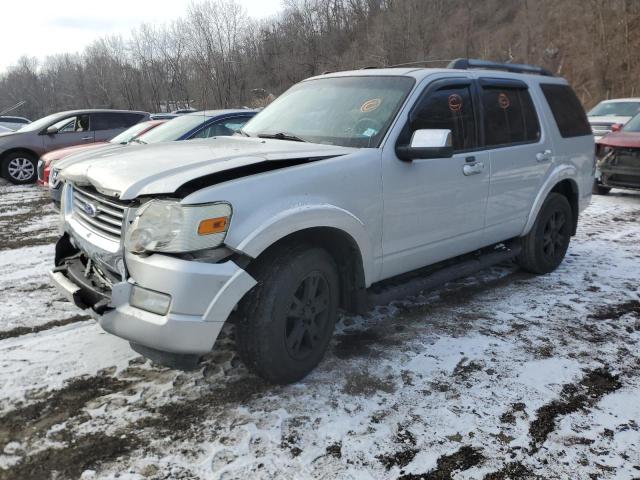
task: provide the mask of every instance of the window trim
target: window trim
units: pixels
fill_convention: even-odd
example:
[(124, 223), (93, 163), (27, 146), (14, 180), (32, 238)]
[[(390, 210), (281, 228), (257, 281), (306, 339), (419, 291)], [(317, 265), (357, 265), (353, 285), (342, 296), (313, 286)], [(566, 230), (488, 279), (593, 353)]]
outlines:
[[(483, 77), (477, 80), (479, 85), (478, 90), (481, 122), (480, 123), (480, 129), (482, 133), (481, 142), (483, 151), (495, 150), (519, 146), (541, 144), (544, 140), (543, 123), (540, 116), (539, 111), (536, 107), (534, 99), (528, 84), (522, 81), (513, 79), (493, 78)], [(492, 88), (509, 88), (519, 90), (525, 90), (529, 96), (536, 118), (538, 124), (539, 134), (537, 140), (532, 140), (493, 145), (487, 145), (485, 127), (484, 129), (485, 112), (483, 103), (482, 92), (486, 89)]]
[(476, 134), (476, 147), (462, 150), (454, 150), (453, 155), (454, 157), (459, 154), (467, 154), (471, 152), (477, 152), (482, 150), (481, 125), (479, 122), (480, 118), (478, 104), (479, 99), (477, 83), (472, 77), (446, 77), (439, 78), (427, 84), (420, 93), (407, 113), (407, 119), (397, 138), (395, 148), (396, 153), (398, 147), (407, 146), (401, 141), (411, 129), (412, 117), (415, 111), (423, 100), (429, 95), (434, 92), (449, 87), (469, 87), (472, 104)]

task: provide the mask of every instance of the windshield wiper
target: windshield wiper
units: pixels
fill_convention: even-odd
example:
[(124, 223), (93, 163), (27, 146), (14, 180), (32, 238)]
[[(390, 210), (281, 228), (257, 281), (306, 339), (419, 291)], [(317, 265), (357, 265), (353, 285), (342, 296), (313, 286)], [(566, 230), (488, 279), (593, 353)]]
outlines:
[(133, 139), (129, 141), (131, 142), (128, 143), (134, 142), (138, 143), (142, 145), (146, 144), (148, 143), (143, 141), (143, 140), (136, 138)]
[(281, 140), (285, 140), (301, 142), (307, 142), (307, 141), (297, 136), (290, 134), (282, 132), (277, 132), (279, 133), (271, 134), (264, 133), (256, 135), (259, 138), (276, 139)]
[(238, 133), (246, 137), (250, 137), (251, 136), (247, 133), (241, 128), (237, 130), (236, 129), (236, 133)]

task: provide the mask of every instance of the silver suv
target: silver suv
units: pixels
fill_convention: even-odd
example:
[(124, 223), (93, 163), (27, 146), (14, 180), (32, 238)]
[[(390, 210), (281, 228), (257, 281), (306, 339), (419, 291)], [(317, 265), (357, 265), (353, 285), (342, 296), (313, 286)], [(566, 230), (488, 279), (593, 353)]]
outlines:
[(249, 122), (238, 136), (146, 146), (117, 153), (98, 162), (83, 162), (63, 170), (65, 184), (61, 212), (64, 232), (57, 245), (53, 280), (67, 297), (92, 312), (105, 330), (129, 340), (135, 350), (158, 362), (183, 368), (196, 366), (198, 356), (211, 350), (226, 320), (233, 317), (238, 353), (250, 369), (273, 383), (288, 383), (302, 378), (318, 364), (329, 344), (339, 308), (362, 312), (399, 275), (428, 266), (422, 287), (445, 281), (490, 264), (514, 257), (525, 270), (541, 274), (553, 271), (562, 262), (582, 211), (590, 201), (594, 170), (594, 141), (585, 113), (568, 83), (536, 67), (461, 60), (446, 69), (381, 69), (333, 73), (312, 78), (295, 85)]

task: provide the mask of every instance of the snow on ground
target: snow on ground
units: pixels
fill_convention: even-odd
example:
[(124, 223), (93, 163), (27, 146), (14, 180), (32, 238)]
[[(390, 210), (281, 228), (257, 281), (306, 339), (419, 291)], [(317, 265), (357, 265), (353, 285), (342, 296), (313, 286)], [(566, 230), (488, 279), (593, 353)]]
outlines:
[[(584, 215), (565, 262), (553, 273), (538, 278), (504, 264), (420, 296), (399, 301), (360, 317), (343, 316), (330, 350), (319, 368), (303, 381), (286, 387), (269, 386), (246, 371), (234, 353), (231, 325), (197, 371), (186, 373), (153, 366), (129, 350), (126, 342), (106, 334), (74, 308), (59, 300), (44, 276), (52, 261), (56, 218), (47, 208), (45, 196), (34, 187), (0, 186), (3, 243), (0, 264), (0, 480), (19, 478), (210, 478), (373, 479), (640, 478), (640, 287), (640, 195), (614, 191), (610, 197), (597, 197)], [(5, 212), (16, 210), (25, 225), (15, 224)], [(39, 224), (44, 226), (36, 238), (30, 235)]]

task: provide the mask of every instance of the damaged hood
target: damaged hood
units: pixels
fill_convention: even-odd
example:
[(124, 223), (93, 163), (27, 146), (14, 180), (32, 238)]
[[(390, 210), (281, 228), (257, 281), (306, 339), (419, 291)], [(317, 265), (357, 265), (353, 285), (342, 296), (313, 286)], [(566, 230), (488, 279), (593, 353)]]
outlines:
[(627, 132), (621, 131), (608, 134), (597, 141), (599, 145), (614, 147), (629, 148), (640, 148), (640, 132)]
[(80, 185), (91, 185), (104, 194), (118, 197), (124, 200), (132, 199), (142, 195), (173, 193), (186, 182), (227, 170), (265, 162), (276, 162), (286, 160), (333, 157), (351, 153), (357, 149), (344, 147), (279, 140), (237, 137), (218, 137), (209, 139), (178, 142), (168, 142), (96, 153), (84, 161), (67, 166), (60, 174), (63, 179)]

